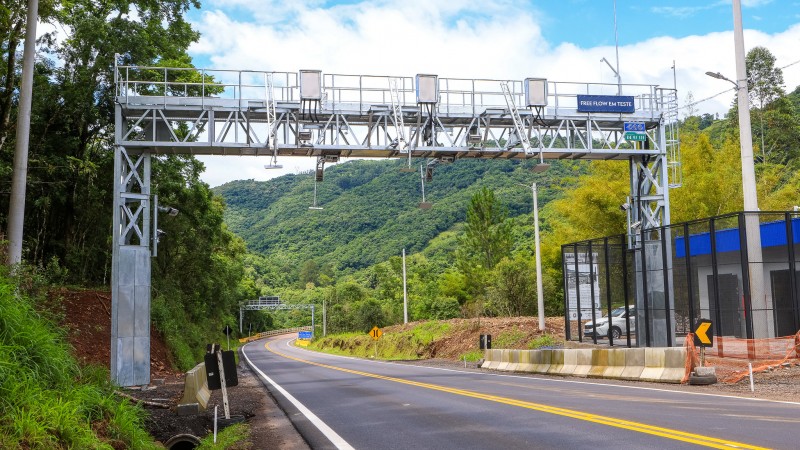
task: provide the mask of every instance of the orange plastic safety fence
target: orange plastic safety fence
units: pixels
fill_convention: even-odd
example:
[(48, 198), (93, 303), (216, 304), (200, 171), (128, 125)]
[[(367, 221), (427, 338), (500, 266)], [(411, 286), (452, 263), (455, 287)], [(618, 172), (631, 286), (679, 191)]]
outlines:
[(695, 367), (699, 366), (699, 360), (694, 343), (694, 333), (688, 333), (685, 339), (684, 345), (686, 349), (685, 373), (681, 381), (682, 385), (683, 384), (687, 383), (691, 374)]
[[(776, 365), (780, 365), (792, 359), (800, 358), (800, 331), (793, 336), (784, 338), (749, 340), (746, 341), (756, 341), (751, 349), (761, 347), (762, 351), (760, 354), (766, 354), (763, 350), (768, 345), (777, 342), (783, 343), (783, 356), (771, 359), (761, 360), (758, 361), (759, 365), (752, 368), (753, 373), (762, 372)], [(721, 381), (728, 383), (737, 383), (749, 375), (749, 371), (737, 372)], [(775, 349), (770, 347), (768, 355), (774, 355)]]

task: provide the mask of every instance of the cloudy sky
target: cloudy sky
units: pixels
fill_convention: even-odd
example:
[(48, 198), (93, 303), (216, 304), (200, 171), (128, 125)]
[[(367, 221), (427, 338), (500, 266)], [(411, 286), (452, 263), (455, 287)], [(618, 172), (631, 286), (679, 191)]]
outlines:
[[(605, 57), (615, 65), (614, 0), (339, 0), (203, 0), (201, 9), (190, 14), (193, 25), (203, 36), (190, 50), (196, 66), (209, 68), (290, 71), (316, 69), (329, 73), (413, 76), (418, 73), (435, 73), (442, 77), (518, 79), (541, 77), (556, 81), (616, 83), (615, 75), (601, 59)], [(735, 79), (732, 1), (728, 0), (616, 0), (620, 71), (623, 82), (673, 86), (673, 60), (681, 104), (686, 104), (689, 92), (696, 101), (715, 96), (694, 106), (696, 112), (725, 113), (734, 98), (727, 82), (704, 76), (705, 71), (715, 71)], [(770, 49), (783, 69), (787, 91), (800, 84), (800, 0), (742, 0), (746, 50), (759, 45)], [(202, 178), (213, 187), (238, 178), (262, 180), (286, 173), (310, 169), (315, 165), (312, 158), (284, 158), (278, 161), (286, 167), (282, 172), (262, 169), (268, 158), (230, 157), (202, 157), (208, 169)]]

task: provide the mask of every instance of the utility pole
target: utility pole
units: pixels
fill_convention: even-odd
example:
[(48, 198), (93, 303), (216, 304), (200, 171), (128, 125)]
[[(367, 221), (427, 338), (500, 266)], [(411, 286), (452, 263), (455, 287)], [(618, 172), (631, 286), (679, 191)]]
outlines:
[(406, 267), (405, 250), (403, 247), (402, 254), (402, 265), (403, 283), (403, 287), (404, 303), (403, 307), (404, 315), (404, 324), (408, 324), (408, 311), (407, 282)]
[(536, 257), (535, 255), (537, 282), (537, 304), (539, 324), (539, 330), (544, 331), (546, 327), (544, 311), (543, 286), (541, 260), (540, 234), (539, 229), (538, 200), (538, 188), (536, 183), (532, 183), (534, 223), (535, 239), (535, 245)]
[(622, 96), (621, 80), (619, 64), (619, 42), (618, 38), (617, 15), (616, 0), (614, 0), (614, 25), (615, 37), (616, 69), (615, 74), (616, 72), (618, 83), (618, 95)]
[[(8, 226), (9, 249), (7, 264), (11, 266), (21, 263), (22, 257), (23, 232), (28, 160), (33, 74), (35, 59), (35, 48), (36, 28), (38, 17), (38, 0), (28, 0), (28, 6), (26, 28), (26, 35), (24, 47), (22, 75), (16, 133), (16, 140), (11, 193), (9, 205)], [(13, 76), (10, 72), (7, 76)]]
[(757, 338), (768, 337), (769, 319), (767, 312), (773, 307), (768, 303), (764, 287), (763, 259), (761, 243), (760, 222), (758, 214), (746, 214), (759, 211), (757, 195), (752, 142), (752, 134), (749, 105), (749, 95), (748, 91), (741, 8), (741, 0), (733, 0), (734, 32), (736, 68), (736, 80), (741, 154), (743, 193), (745, 216), (745, 231), (746, 235), (748, 260), (750, 264), (749, 271), (750, 305), (753, 328), (748, 338)]

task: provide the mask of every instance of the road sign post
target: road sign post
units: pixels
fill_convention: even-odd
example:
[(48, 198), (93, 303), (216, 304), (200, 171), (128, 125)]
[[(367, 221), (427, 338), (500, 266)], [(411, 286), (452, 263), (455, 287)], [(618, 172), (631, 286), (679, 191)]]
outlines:
[(375, 343), (374, 348), (375, 354), (375, 358), (377, 361), (377, 345), (378, 341), (382, 335), (383, 333), (381, 329), (376, 326), (374, 326), (370, 331), (368, 334), (371, 336)]

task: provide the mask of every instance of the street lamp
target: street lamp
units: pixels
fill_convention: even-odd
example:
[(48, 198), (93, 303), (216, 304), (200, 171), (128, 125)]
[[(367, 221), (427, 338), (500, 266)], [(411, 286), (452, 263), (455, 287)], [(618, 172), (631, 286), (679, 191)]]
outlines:
[(727, 81), (733, 84), (736, 89), (738, 90), (739, 86), (735, 81), (731, 80), (720, 73), (718, 72), (715, 73), (710, 71), (705, 72), (706, 75), (716, 79), (719, 79)]
[(749, 298), (751, 309), (754, 313), (752, 319), (754, 327), (757, 321), (764, 325), (758, 329), (748, 330), (748, 338), (757, 337), (766, 337), (769, 328), (765, 314), (761, 312), (756, 315), (755, 311), (767, 311), (772, 308), (768, 305), (764, 290), (764, 279), (759, 217), (755, 215), (749, 215), (745, 213), (759, 211), (757, 197), (752, 140), (752, 136), (743, 35), (741, 9), (741, 0), (733, 0), (734, 32), (736, 75), (736, 81), (731, 80), (719, 73), (705, 72), (708, 76), (730, 82), (736, 87), (737, 93), (739, 128), (742, 171), (742, 184), (745, 215), (745, 231), (747, 243), (747, 258), (751, 261), (749, 269)]
[(534, 181), (530, 186), (520, 183), (518, 184), (531, 189), (533, 202), (534, 225), (535, 239), (535, 255), (537, 283), (537, 302), (539, 325), (539, 330), (544, 332), (545, 328), (544, 303), (543, 294), (543, 287), (541, 263), (540, 240), (539, 226), (538, 207), (538, 190), (537, 185)]

